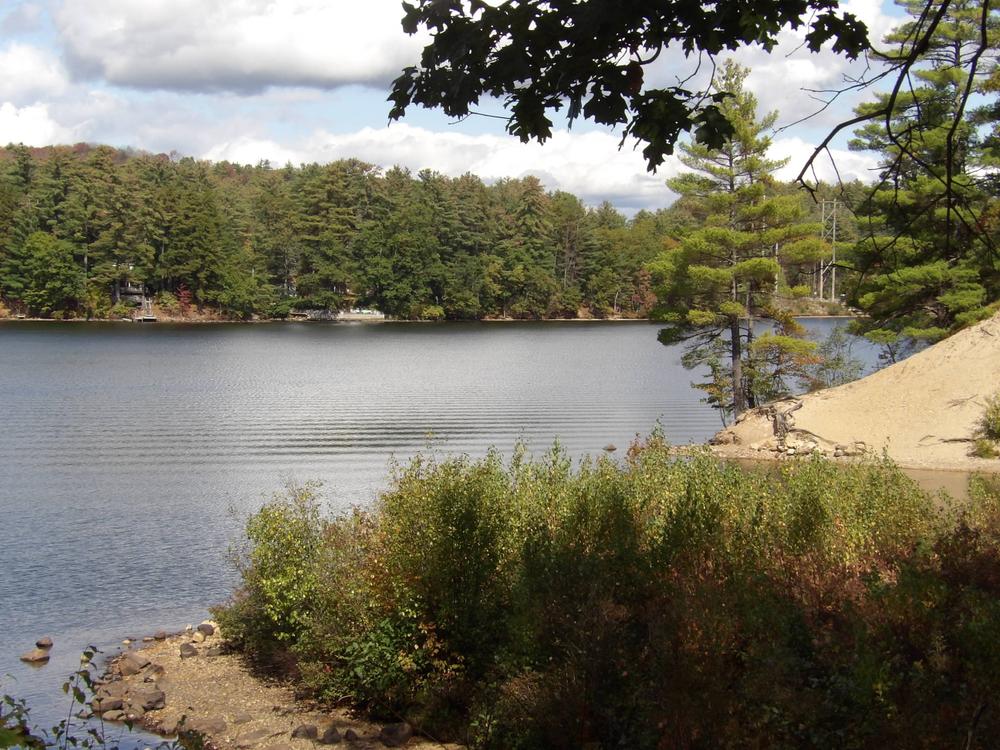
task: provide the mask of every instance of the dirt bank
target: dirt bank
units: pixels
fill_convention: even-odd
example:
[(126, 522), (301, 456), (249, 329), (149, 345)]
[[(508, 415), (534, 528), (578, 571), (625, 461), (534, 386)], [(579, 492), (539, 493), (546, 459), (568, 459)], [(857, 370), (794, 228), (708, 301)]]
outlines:
[(830, 456), (847, 457), (861, 453), (886, 453), (903, 467), (999, 472), (1000, 461), (969, 457), (972, 440), (985, 407), (985, 398), (1000, 391), (1000, 313), (992, 318), (955, 335), (907, 359), (847, 385), (776, 403), (750, 411), (735, 425), (720, 432), (712, 440), (713, 450), (724, 456), (762, 458), (820, 452)]

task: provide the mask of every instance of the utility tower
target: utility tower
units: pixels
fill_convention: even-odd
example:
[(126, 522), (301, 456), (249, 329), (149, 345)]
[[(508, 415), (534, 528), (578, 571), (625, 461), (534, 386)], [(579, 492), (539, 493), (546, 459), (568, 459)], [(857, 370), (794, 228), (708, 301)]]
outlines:
[(821, 219), (822, 223), (821, 238), (829, 242), (832, 249), (832, 257), (826, 262), (821, 257), (818, 264), (817, 285), (817, 297), (825, 301), (826, 281), (828, 277), (830, 281), (830, 301), (837, 301), (836, 283), (837, 241), (837, 216), (839, 201), (834, 199), (821, 201)]

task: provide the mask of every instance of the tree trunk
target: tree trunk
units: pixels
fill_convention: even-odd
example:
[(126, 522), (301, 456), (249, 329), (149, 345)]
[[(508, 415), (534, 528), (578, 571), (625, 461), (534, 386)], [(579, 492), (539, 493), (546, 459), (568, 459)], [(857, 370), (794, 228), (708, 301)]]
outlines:
[(746, 408), (745, 394), (743, 390), (742, 377), (742, 359), (741, 336), (738, 317), (732, 317), (730, 323), (731, 349), (733, 404), (734, 418), (739, 416)]

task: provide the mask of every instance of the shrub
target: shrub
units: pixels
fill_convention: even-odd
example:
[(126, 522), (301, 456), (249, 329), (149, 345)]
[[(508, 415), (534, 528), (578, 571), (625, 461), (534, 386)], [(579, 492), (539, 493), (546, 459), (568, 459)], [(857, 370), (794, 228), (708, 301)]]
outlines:
[(972, 455), (981, 458), (997, 458), (1000, 454), (1000, 392), (986, 398), (986, 403), (983, 414), (980, 419), (972, 443)]
[[(556, 448), (542, 460), (528, 461), (519, 450), (508, 464), (494, 452), (482, 460), (418, 458), (396, 474), (392, 487), (373, 508), (326, 521), (284, 497), (252, 519), (242, 594), (225, 614), (227, 633), (265, 633), (290, 645), (306, 686), (325, 699), (352, 702), (381, 714), (405, 717), (439, 737), (459, 738), (479, 747), (649, 747), (840, 746), (939, 747), (963, 736), (969, 747), (981, 747), (1000, 732), (998, 712), (983, 708), (1000, 687), (1000, 554), (1000, 484), (977, 479), (968, 508), (949, 512), (886, 461), (843, 466), (817, 459), (786, 464), (773, 472), (748, 472), (703, 454), (680, 460), (656, 436), (631, 448), (623, 465), (603, 457), (576, 467)], [(288, 551), (293, 538), (312, 540)]]
[(986, 407), (983, 415), (980, 421), (980, 430), (983, 437), (990, 440), (996, 441), (1000, 441), (1000, 392), (986, 399)]
[(316, 590), (315, 562), (323, 529), (320, 518), (316, 484), (292, 485), (249, 518), (245, 527), (247, 547), (233, 551), (233, 557), (242, 574), (243, 584), (230, 606), (216, 610), (224, 626), (232, 631), (228, 637), (254, 656), (270, 656), (277, 649), (295, 642), (306, 626), (310, 604)]
[(157, 293), (155, 297), (155, 301), (156, 305), (170, 313), (180, 313), (180, 304), (176, 296), (169, 291), (164, 290)]

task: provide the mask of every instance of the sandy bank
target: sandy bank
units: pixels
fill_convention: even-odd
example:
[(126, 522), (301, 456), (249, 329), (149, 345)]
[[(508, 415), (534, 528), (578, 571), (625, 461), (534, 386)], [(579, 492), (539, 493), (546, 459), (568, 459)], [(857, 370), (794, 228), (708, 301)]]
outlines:
[[(162, 640), (142, 643), (140, 649), (127, 651), (112, 661), (104, 683), (97, 691), (98, 700), (107, 700), (111, 710), (104, 713), (105, 720), (121, 720), (131, 715), (136, 724), (165, 737), (174, 737), (179, 730), (190, 729), (199, 732), (215, 750), (314, 750), (322, 744), (352, 748), (379, 748), (402, 745), (384, 742), (385, 724), (375, 724), (354, 717), (346, 709), (332, 708), (297, 700), (291, 685), (262, 679), (252, 674), (240, 655), (227, 652), (219, 631), (202, 639), (192, 631), (169, 636)], [(415, 736), (402, 744), (409, 748), (452, 747)]]
[(963, 331), (907, 359), (854, 382), (845, 385), (778, 402), (747, 412), (736, 425), (721, 431), (711, 440), (714, 452), (724, 456), (755, 458), (779, 457), (816, 452), (839, 458), (865, 453), (886, 453), (901, 466), (913, 468), (1000, 472), (1000, 460), (970, 457), (971, 443), (986, 405), (985, 398), (1000, 391), (1000, 313), (992, 318)]

